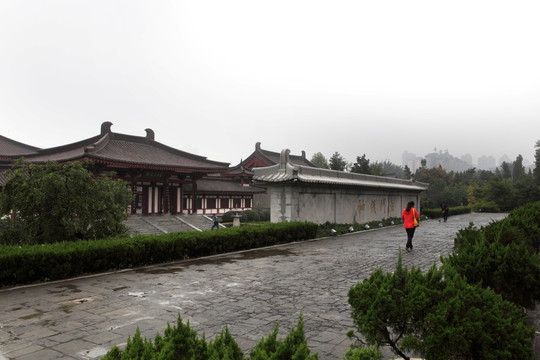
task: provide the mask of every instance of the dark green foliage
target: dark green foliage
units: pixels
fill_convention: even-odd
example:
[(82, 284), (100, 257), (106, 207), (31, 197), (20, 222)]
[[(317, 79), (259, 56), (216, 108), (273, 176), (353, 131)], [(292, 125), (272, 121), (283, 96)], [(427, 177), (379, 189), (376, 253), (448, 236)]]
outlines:
[(534, 179), (537, 185), (540, 185), (540, 140), (538, 140), (535, 145), (535, 167), (533, 171), (534, 177)]
[(253, 222), (260, 221), (260, 216), (257, 210), (247, 210), (243, 212), (247, 217), (248, 222)]
[(348, 168), (348, 164), (344, 157), (338, 152), (334, 152), (334, 154), (330, 157), (329, 162), (329, 166), (331, 170), (344, 171)]
[(244, 355), (242, 351), (230, 333), (227, 326), (222, 331), (219, 336), (216, 336), (215, 340), (210, 342), (208, 345), (208, 359), (219, 359), (236, 360), (240, 360), (244, 359)]
[[(142, 338), (138, 327), (132, 339), (130, 336), (123, 352), (115, 345), (101, 360), (149, 360), (158, 359), (163, 360), (167, 359), (184, 360), (199, 360), (210, 359), (209, 353), (217, 355), (221, 353), (230, 352), (234, 353), (234, 348), (239, 346), (233, 341), (230, 341), (228, 331), (222, 332), (221, 336), (217, 336), (215, 341), (228, 344), (228, 346), (223, 346), (218, 349), (216, 346), (210, 351), (205, 339), (197, 337), (197, 331), (189, 327), (189, 322), (184, 324), (179, 314), (176, 327), (172, 327), (168, 325), (164, 333), (163, 337), (157, 334), (154, 342)], [(243, 359), (243, 357), (230, 357), (229, 359)], [(216, 359), (225, 359), (227, 358), (218, 356)], [(223, 342), (221, 337), (227, 337)]]
[(414, 268), (410, 271), (402, 265), (402, 260), (400, 254), (395, 272), (384, 274), (380, 268), (368, 278), (350, 289), (348, 295), (350, 304), (352, 308), (352, 318), (359, 331), (365, 338), (368, 343), (378, 347), (387, 345), (397, 354), (406, 358), (406, 350), (421, 350), (421, 340), (417, 338), (417, 332), (421, 321), (436, 299), (432, 298), (433, 292), (437, 291), (436, 286), (442, 277), (442, 272), (433, 266), (425, 276), (419, 270)]
[(366, 348), (358, 348), (350, 349), (345, 355), (345, 359), (343, 360), (381, 360), (384, 358), (383, 357), (379, 350), (378, 350), (374, 348), (368, 348), (370, 347)]
[(482, 200), (477, 201), (471, 205), (471, 207), (475, 212), (484, 213), (498, 213), (502, 212), (500, 207), (495, 201), (487, 200), (482, 199)]
[(410, 270), (402, 266), (400, 254), (395, 272), (385, 274), (379, 269), (369, 277), (349, 290), (349, 302), (352, 308), (353, 321), (368, 343), (376, 346), (389, 345), (395, 353), (408, 360), (410, 353), (419, 355), (427, 360), (452, 359), (531, 359), (534, 330), (528, 327), (526, 319), (518, 307), (496, 295), (492, 290), (470, 285), (451, 267), (443, 267), (439, 269), (434, 266), (424, 274), (414, 267)]
[(86, 274), (186, 259), (286, 243), (311, 239), (315, 238), (318, 226), (312, 223), (290, 222), (291, 223), (263, 224), (258, 227), (222, 229), (218, 231), (171, 233), (162, 235), (149, 235), (126, 238), (112, 238), (99, 240), (71, 242), (26, 246), (0, 246), (0, 286), (20, 284), (42, 281), (63, 279)]
[[(172, 328), (169, 324), (162, 337), (158, 333), (153, 343), (141, 337), (139, 329), (134, 334), (133, 338), (129, 337), (124, 352), (115, 346), (101, 359), (106, 360), (215, 360), (221, 359), (228, 360), (240, 360), (247, 359), (229, 331), (227, 326), (213, 341), (207, 343), (205, 337), (198, 338), (196, 330), (190, 328), (189, 323), (184, 324), (179, 314), (176, 326)], [(302, 315), (300, 315), (297, 328), (291, 330), (284, 340), (277, 339), (278, 326), (266, 339), (262, 339), (251, 352), (249, 360), (314, 360), (318, 358), (317, 354), (311, 355), (305, 338)]]
[(372, 174), (370, 170), (370, 160), (366, 158), (366, 154), (363, 154), (362, 157), (358, 156), (357, 157), (356, 161), (351, 168), (351, 172), (353, 173), (368, 174)]
[(19, 163), (10, 171), (9, 178), (0, 194), (0, 214), (7, 214), (13, 211), (18, 215), (11, 225), (9, 220), (4, 220), (0, 232), (0, 243), (13, 244), (15, 231), (19, 233), (17, 244), (38, 244), (81, 239), (93, 239), (122, 234), (126, 229), (122, 222), (126, 217), (126, 207), (132, 200), (132, 196), (124, 182), (103, 176), (96, 178), (87, 169), (88, 164), (78, 162), (62, 165), (51, 163), (36, 165)]
[(523, 307), (533, 307), (536, 301), (540, 300), (540, 266), (538, 258), (540, 239), (540, 202), (525, 205), (511, 212), (507, 218), (477, 229), (471, 224), (466, 228), (459, 231), (455, 239), (454, 251), (443, 261), (452, 266), (473, 285), (480, 284), (484, 287), (488, 287), (501, 294), (503, 298)]
[(248, 216), (242, 211), (227, 211), (221, 218), (222, 222), (233, 222), (233, 219), (235, 215), (239, 215), (241, 216), (240, 221), (243, 222), (243, 223), (248, 221)]
[(444, 268), (443, 288), (436, 295), (437, 300), (422, 321), (419, 334), (423, 341), (421, 354), (428, 360), (433, 359), (469, 359), (473, 360), (488, 359), (496, 360), (507, 359), (533, 359), (534, 329), (527, 326), (527, 319), (521, 310), (513, 304), (504, 300), (490, 289), (469, 285), (462, 276), (457, 273), (451, 268)]
[(33, 235), (29, 233), (26, 228), (26, 224), (19, 216), (14, 218), (4, 218), (0, 219), (0, 244), (13, 245), (32, 244), (34, 241)]
[[(422, 208), (421, 211), (422, 215), (430, 219), (432, 219), (439, 218), (443, 216), (442, 210), (441, 208), (437, 208), (431, 209)], [(465, 206), (461, 206), (457, 207), (450, 207), (449, 210), (449, 216), (453, 216), (461, 214), (469, 213), (472, 211), (471, 207)]]
[(250, 353), (250, 360), (287, 360), (291, 359), (300, 360), (314, 360), (318, 359), (318, 355), (316, 354), (311, 355), (305, 337), (302, 313), (300, 315), (296, 330), (294, 327), (282, 342), (277, 339), (278, 326), (276, 325), (273, 332), (266, 339), (264, 338), (260, 341)]
[(486, 239), (485, 234), (481, 233), (473, 244), (460, 247), (457, 252), (448, 256), (446, 262), (453, 267), (472, 284), (478, 284), (482, 286), (491, 288), (505, 299), (524, 307), (534, 307), (535, 301), (540, 300), (540, 267), (537, 255), (528, 251), (525, 245), (521, 243), (512, 243), (505, 245), (498, 241), (490, 241)]

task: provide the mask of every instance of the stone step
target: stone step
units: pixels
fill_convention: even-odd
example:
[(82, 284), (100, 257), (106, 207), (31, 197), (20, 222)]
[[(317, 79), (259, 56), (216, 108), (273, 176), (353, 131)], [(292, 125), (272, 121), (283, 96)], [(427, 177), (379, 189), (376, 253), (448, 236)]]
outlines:
[(128, 232), (133, 235), (138, 234), (160, 234), (174, 232), (199, 231), (210, 230), (213, 224), (212, 218), (205, 215), (170, 215), (144, 216), (133, 215), (128, 217), (128, 219), (123, 223), (129, 228)]

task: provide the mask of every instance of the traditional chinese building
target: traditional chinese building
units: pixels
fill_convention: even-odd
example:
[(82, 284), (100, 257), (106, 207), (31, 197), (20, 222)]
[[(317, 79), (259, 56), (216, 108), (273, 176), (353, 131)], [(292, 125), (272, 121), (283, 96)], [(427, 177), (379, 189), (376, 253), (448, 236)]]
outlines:
[(146, 136), (142, 137), (111, 132), (112, 123), (106, 122), (101, 125), (101, 134), (75, 143), (46, 149), (40, 149), (10, 140), (4, 137), (0, 138), (0, 165), (5, 169), (10, 167), (18, 158), (23, 157), (26, 162), (41, 164), (51, 161), (62, 163), (77, 161), (93, 162), (92, 171), (97, 175), (103, 174), (126, 181), (135, 195), (135, 200), (128, 210), (129, 214), (212, 214), (223, 213), (230, 210), (240, 210), (251, 209), (253, 204), (253, 194), (264, 192), (264, 189), (248, 186), (242, 183), (242, 175), (230, 171), (229, 164), (210, 160), (205, 157), (192, 154), (170, 147), (156, 141), (154, 132), (150, 129), (146, 129)]
[[(244, 160), (236, 166), (231, 168), (230, 174), (238, 177), (242, 179), (241, 182), (244, 184), (252, 184), (255, 168), (262, 168), (276, 165), (280, 163), (280, 153), (267, 150), (261, 148), (261, 142), (256, 142), (254, 151)], [(253, 194), (253, 204), (254, 208), (265, 209), (271, 209), (270, 198), (268, 191), (261, 192)], [(306, 157), (305, 151), (301, 151), (301, 155), (289, 155), (289, 160), (292, 164), (309, 167), (316, 167)], [(263, 184), (259, 183), (259, 186), (266, 188)]]

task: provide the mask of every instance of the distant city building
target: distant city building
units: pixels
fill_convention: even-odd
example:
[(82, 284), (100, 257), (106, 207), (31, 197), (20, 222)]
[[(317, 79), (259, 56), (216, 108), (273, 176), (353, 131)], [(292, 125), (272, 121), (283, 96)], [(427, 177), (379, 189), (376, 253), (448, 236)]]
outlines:
[(414, 154), (407, 151), (404, 151), (402, 155), (402, 165), (403, 167), (407, 166), (413, 174), (418, 168), (422, 167), (421, 166), (421, 162), (422, 158), (418, 157)]
[(439, 167), (439, 166), (447, 170), (447, 171), (462, 172), (472, 168), (472, 164), (468, 163), (449, 154), (447, 150), (446, 151), (442, 151), (430, 153), (425, 156), (426, 162), (426, 167), (430, 168)]
[(473, 166), (472, 157), (470, 154), (465, 154), (460, 157), (461, 160), (470, 165)]
[(484, 155), (478, 158), (478, 169), (483, 170), (488, 170), (492, 171), (496, 169), (497, 165), (496, 164), (496, 159), (492, 156), (488, 156)]

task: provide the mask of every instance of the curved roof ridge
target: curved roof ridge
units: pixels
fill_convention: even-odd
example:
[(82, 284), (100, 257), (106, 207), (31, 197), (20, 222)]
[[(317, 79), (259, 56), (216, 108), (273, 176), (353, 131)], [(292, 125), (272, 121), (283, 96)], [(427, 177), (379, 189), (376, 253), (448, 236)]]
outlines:
[(76, 142), (48, 148), (40, 149), (36, 155), (45, 155), (55, 153), (72, 150), (77, 148), (86, 147), (90, 146), (96, 142), (101, 139), (102, 135), (101, 134), (93, 137), (82, 140)]
[(25, 155), (31, 153), (37, 152), (41, 148), (36, 147), (8, 138), (4, 136), (0, 135), (0, 156), (5, 156), (9, 157), (10, 156)]
[(253, 180), (272, 183), (281, 182), (296, 181), (308, 183), (331, 184), (339, 185), (358, 186), (401, 189), (406, 189), (418, 191), (427, 190), (429, 184), (407, 180), (371, 175), (346, 172), (335, 170), (316, 168), (307, 166), (297, 165), (288, 162), (285, 167), (280, 167), (279, 164), (263, 168), (253, 168), (254, 174)]

